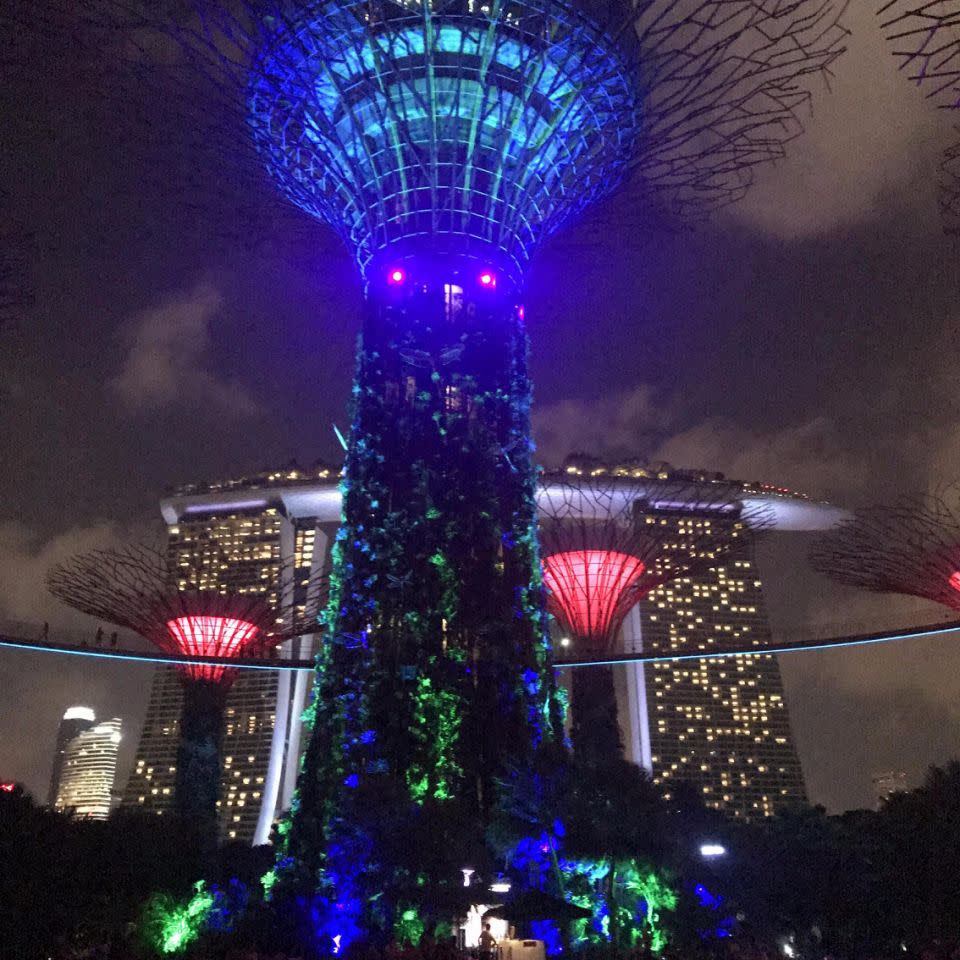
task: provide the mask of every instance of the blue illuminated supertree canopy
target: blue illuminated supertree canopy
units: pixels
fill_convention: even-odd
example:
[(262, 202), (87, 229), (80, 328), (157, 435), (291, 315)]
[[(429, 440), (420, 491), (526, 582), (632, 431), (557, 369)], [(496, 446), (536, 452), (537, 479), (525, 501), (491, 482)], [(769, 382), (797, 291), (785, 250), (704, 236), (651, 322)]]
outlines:
[(138, 64), (157, 60), (156, 30), (173, 39), (192, 70), (179, 70), (185, 103), (196, 104), (198, 75), (216, 91), (211, 109), (233, 116), (235, 132), (245, 127), (249, 136), (221, 145), (226, 162), (265, 166), (287, 200), (340, 233), (365, 275), (377, 259), (428, 251), (486, 259), (518, 282), (539, 242), (584, 208), (630, 178), (633, 195), (661, 204), (682, 218), (694, 218), (744, 194), (756, 164), (782, 156), (785, 143), (799, 132), (812, 76), (827, 72), (842, 48), (841, 0), (520, 0), (187, 0), (174, 15), (163, 3), (132, 12), (126, 0), (79, 0), (69, 6), (92, 10), (116, 51), (116, 29), (124, 29)]
[(641, 102), (625, 60), (576, 8), (560, 2), (495, 4), (490, 12), (471, 13), (469, 5), (381, 4), (374, 13), (368, 2), (306, 4), (293, 20), (275, 21), (250, 72), (250, 126), (257, 148), (278, 185), (295, 204), (339, 230), (364, 269), (385, 249), (392, 257), (425, 249), (491, 260), (518, 280), (536, 244), (574, 212), (617, 183), (641, 130)]

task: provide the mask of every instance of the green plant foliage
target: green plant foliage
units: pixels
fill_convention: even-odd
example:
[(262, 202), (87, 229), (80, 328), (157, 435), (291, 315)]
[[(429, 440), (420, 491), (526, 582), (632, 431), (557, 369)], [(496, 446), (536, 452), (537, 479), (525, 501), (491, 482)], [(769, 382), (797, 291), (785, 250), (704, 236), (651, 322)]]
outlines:
[[(400, 306), (371, 303), (358, 356), (350, 443), (342, 482), (343, 521), (335, 543), (329, 605), (324, 617), (329, 633), (318, 659), (316, 693), (308, 718), (311, 731), (288, 827), (280, 831), (281, 860), (271, 894), (317, 892), (342, 915), (356, 909), (366, 929), (392, 930), (403, 894), (419, 870), (415, 852), (393, 843), (394, 860), (383, 851), (392, 845), (384, 826), (416, 834), (420, 829), (417, 805), (458, 802), (466, 836), (482, 836), (509, 767), (530, 765), (539, 750), (556, 748), (563, 735), (563, 713), (552, 670), (541, 587), (535, 509), (536, 474), (531, 455), (525, 333), (511, 301), (495, 299), (451, 323), (441, 294), (427, 292)], [(460, 876), (453, 854), (437, 875)]]
[(454, 785), (462, 775), (462, 769), (453, 757), (461, 722), (460, 700), (453, 692), (436, 689), (430, 677), (422, 676), (418, 680), (416, 685), (413, 735), (419, 739), (428, 757), (426, 764), (414, 762), (407, 771), (406, 777), (411, 797), (420, 803), (428, 795), (437, 800), (451, 799)]
[(568, 897), (571, 902), (593, 912), (593, 918), (574, 921), (572, 942), (579, 944), (613, 942), (619, 947), (628, 948), (644, 947), (654, 954), (660, 954), (667, 945), (668, 937), (662, 913), (675, 910), (678, 902), (677, 893), (655, 869), (634, 859), (620, 861), (600, 860), (562, 860), (562, 869), (566, 880)]
[(419, 944), (425, 930), (425, 925), (419, 916), (417, 909), (411, 907), (401, 908), (394, 927), (394, 938), (399, 945), (408, 942), (414, 946)]
[(191, 943), (198, 939), (205, 925), (209, 913), (214, 904), (214, 895), (208, 890), (204, 881), (197, 881), (192, 896), (186, 901), (178, 901), (169, 894), (157, 894), (149, 901), (144, 913), (143, 925), (147, 940), (159, 954), (168, 955), (184, 952)]

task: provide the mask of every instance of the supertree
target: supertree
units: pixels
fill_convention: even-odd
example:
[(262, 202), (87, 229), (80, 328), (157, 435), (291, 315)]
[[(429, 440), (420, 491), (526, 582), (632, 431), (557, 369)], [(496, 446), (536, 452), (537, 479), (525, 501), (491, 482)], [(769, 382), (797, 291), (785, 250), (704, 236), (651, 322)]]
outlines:
[(876, 592), (905, 594), (934, 601), (954, 610), (960, 610), (960, 490), (954, 485), (939, 493), (904, 498), (892, 505), (863, 508), (816, 541), (810, 553), (810, 562), (814, 569), (840, 583)]
[[(879, 8), (881, 26), (901, 69), (910, 81), (922, 90), (924, 96), (942, 110), (960, 111), (960, 0), (886, 0)], [(939, 170), (939, 203), (946, 230), (952, 234), (960, 231), (960, 140), (945, 151)]]
[[(538, 499), (547, 605), (578, 657), (610, 657), (616, 654), (619, 633), (627, 613), (651, 591), (664, 584), (721, 562), (738, 537), (756, 537), (773, 519), (762, 507), (746, 507), (736, 484), (675, 479), (664, 480), (588, 472), (582, 475), (547, 474)], [(572, 737), (575, 750), (586, 762), (611, 763), (622, 757), (612, 665), (597, 664), (572, 670)]]
[[(269, 583), (261, 593), (223, 592), (204, 588), (202, 584), (182, 582), (182, 572), (171, 568), (166, 554), (146, 546), (132, 545), (120, 549), (99, 550), (77, 556), (49, 570), (46, 583), (53, 596), (85, 614), (133, 631), (164, 652), (175, 656), (229, 659), (263, 655), (282, 640), (312, 628), (282, 620), (269, 598)], [(177, 816), (197, 829), (206, 845), (215, 842), (221, 768), (220, 750), (225, 698), (237, 672), (225, 663), (187, 663), (176, 665), (185, 692), (177, 748), (174, 808)], [(313, 593), (323, 590), (324, 582), (318, 578), (307, 587)]]
[(166, 105), (182, 103), (223, 157), (223, 171), (265, 171), (289, 202), (338, 232), (359, 266), (367, 290), (344, 482), (343, 524), (335, 549), (327, 639), (320, 656), (312, 728), (292, 816), (285, 826), (277, 890), (317, 893), (316, 912), (334, 918), (326, 932), (349, 940), (353, 925), (386, 933), (407, 909), (401, 890), (417, 888), (418, 869), (385, 853), (384, 825), (413, 836), (429, 807), (462, 803), (464, 832), (483, 836), (511, 769), (534, 765), (562, 742), (562, 725), (543, 610), (529, 423), (530, 394), (521, 289), (529, 259), (544, 238), (629, 177), (633, 199), (655, 197), (682, 217), (695, 217), (742, 195), (757, 164), (780, 157), (809, 100), (808, 79), (828, 71), (843, 42), (839, 0), (489, 0), (191, 0), (173, 5), (104, 0), (50, 0), (58, 18), (80, 25), (77, 36), (103, 39), (112, 59), (132, 51), (128, 66), (137, 82), (162, 77)]

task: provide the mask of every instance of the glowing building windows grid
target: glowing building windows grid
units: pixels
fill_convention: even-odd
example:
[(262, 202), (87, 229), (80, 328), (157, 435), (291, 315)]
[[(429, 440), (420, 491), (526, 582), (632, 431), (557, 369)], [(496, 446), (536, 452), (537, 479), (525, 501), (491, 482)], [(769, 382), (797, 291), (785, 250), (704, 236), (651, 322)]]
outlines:
[[(664, 785), (677, 779), (697, 783), (707, 803), (741, 818), (773, 814), (780, 803), (804, 798), (801, 770), (792, 742), (777, 661), (768, 654), (740, 656), (732, 660), (677, 664), (659, 663), (645, 667), (655, 781)], [(735, 526), (730, 535), (739, 541), (714, 569), (676, 580), (653, 591), (642, 606), (644, 650), (652, 652), (704, 650), (748, 641), (761, 650), (770, 639), (760, 581), (755, 574), (750, 543)], [(684, 523), (676, 521), (678, 537), (667, 549), (684, 550)]]
[[(274, 505), (227, 514), (185, 516), (168, 529), (168, 552), (175, 569), (180, 570), (180, 587), (264, 594), (275, 604), (283, 560), (281, 553), (281, 529), (285, 519)], [(230, 809), (230, 817), (221, 817), (221, 834), (228, 839), (251, 841), (257, 822), (261, 789), (265, 781), (273, 734), (277, 685), (276, 673), (241, 672), (227, 696), (223, 735), (224, 774), (221, 783), (221, 810)], [(179, 720), (183, 699), (182, 687), (173, 667), (157, 668), (135, 762), (123, 794), (123, 803), (161, 815), (172, 808)], [(295, 529), (294, 567), (309, 574), (315, 539), (313, 527)], [(287, 472), (274, 475), (279, 482), (298, 479)], [(248, 788), (257, 785), (256, 796)]]

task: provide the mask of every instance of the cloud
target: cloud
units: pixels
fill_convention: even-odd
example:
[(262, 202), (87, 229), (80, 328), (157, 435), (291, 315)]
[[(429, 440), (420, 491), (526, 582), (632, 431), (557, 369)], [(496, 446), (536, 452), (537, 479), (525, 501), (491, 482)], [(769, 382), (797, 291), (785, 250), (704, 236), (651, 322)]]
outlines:
[(869, 474), (868, 463), (853, 452), (832, 419), (823, 416), (768, 432), (753, 430), (726, 418), (711, 418), (684, 428), (674, 401), (660, 401), (654, 389), (642, 384), (636, 388), (589, 401), (568, 400), (536, 409), (532, 418), (541, 462), (551, 467), (559, 464), (569, 453), (582, 452), (608, 460), (639, 458), (648, 462), (665, 461), (679, 467), (719, 470), (736, 479), (765, 481), (791, 487), (817, 497), (836, 499), (865, 484)]
[(867, 465), (852, 452), (831, 417), (818, 417), (804, 423), (769, 432), (756, 431), (722, 418), (710, 419), (668, 438), (654, 452), (652, 459), (666, 461), (675, 465), (719, 470), (736, 479), (769, 482), (793, 488), (817, 497), (832, 499), (843, 497), (864, 484), (868, 477)]
[(217, 320), (224, 303), (222, 294), (209, 282), (200, 282), (192, 290), (169, 297), (160, 304), (135, 315), (129, 323), (130, 345), (119, 373), (109, 383), (127, 410), (135, 413), (145, 413), (176, 406), (211, 410), (217, 414), (235, 417), (250, 417), (260, 412), (259, 405), (238, 381), (222, 378), (208, 367), (211, 339), (211, 326)]
[(611, 460), (641, 455), (670, 426), (673, 416), (668, 403), (660, 403), (652, 387), (640, 385), (633, 389), (587, 401), (573, 398), (554, 404), (535, 407), (532, 418), (540, 461), (549, 466), (557, 466), (569, 453), (580, 452)]
[(117, 545), (123, 538), (122, 533), (115, 524), (105, 521), (72, 528), (49, 539), (43, 539), (19, 521), (0, 522), (0, 618), (36, 624), (46, 620), (55, 625), (71, 628), (90, 623), (83, 615), (74, 612), (51, 597), (44, 583), (45, 575), (50, 568), (78, 553)]
[(814, 82), (813, 115), (802, 119), (807, 132), (787, 146), (787, 160), (761, 170), (749, 195), (729, 213), (780, 236), (816, 235), (872, 217), (892, 195), (906, 188), (917, 194), (917, 209), (927, 211), (930, 222), (936, 219), (936, 167), (950, 127), (897, 68), (897, 63), (879, 28), (876, 5), (862, 2), (848, 5), (844, 21), (851, 33), (845, 54), (836, 62), (828, 90)]

